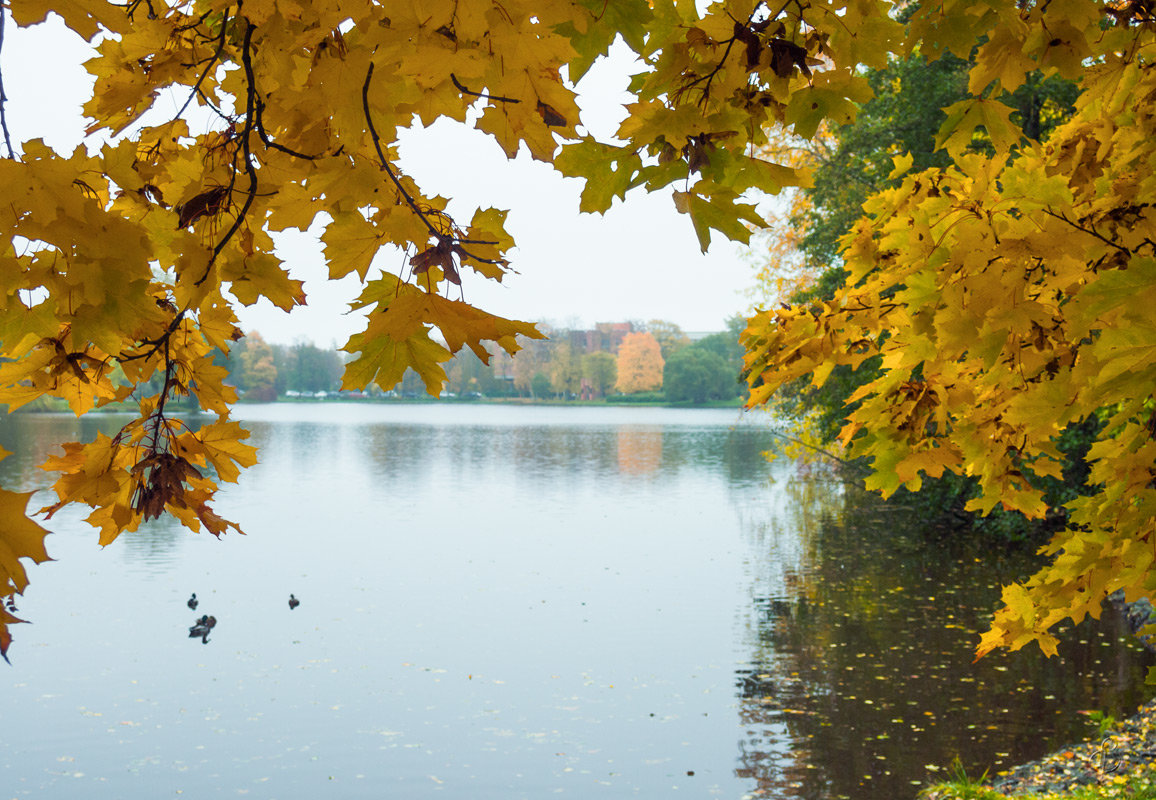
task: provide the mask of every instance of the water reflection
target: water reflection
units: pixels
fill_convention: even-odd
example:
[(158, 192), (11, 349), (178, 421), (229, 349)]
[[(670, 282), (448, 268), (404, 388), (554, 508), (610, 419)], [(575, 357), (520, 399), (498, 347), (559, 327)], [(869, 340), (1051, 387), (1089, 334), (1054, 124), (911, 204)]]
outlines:
[(999, 585), (1031, 572), (1031, 560), (1021, 554), (984, 551), (963, 543), (929, 544), (918, 532), (903, 528), (898, 514), (884, 510), (873, 498), (833, 486), (825, 506), (814, 495), (815, 481), (793, 483), (809, 496), (792, 506), (822, 513), (795, 517), (796, 531), (762, 532), (758, 587), (748, 621), (753, 658), (735, 674), (746, 735), (740, 745), (741, 775), (751, 778), (767, 796), (813, 800), (832, 798), (889, 798), (909, 796), (958, 755), (972, 776), (1009, 767), (1089, 734), (1089, 725), (1080, 710), (1095, 709), (1119, 716), (1129, 713), (1148, 695), (1142, 679), (1153, 659), (1137, 647), (1118, 616), (1107, 612), (1100, 622), (1090, 620), (1065, 635), (1059, 658), (1047, 659), (1034, 650), (993, 654), (971, 665), (972, 648), (999, 598)]

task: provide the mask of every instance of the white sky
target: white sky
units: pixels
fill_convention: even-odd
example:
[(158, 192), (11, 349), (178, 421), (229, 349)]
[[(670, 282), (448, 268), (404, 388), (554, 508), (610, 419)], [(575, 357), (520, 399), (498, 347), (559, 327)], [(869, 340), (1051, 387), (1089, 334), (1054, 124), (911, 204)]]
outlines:
[[(666, 319), (689, 331), (722, 331), (726, 317), (743, 312), (749, 302), (742, 293), (754, 280), (747, 249), (716, 234), (708, 255), (701, 255), (689, 217), (676, 213), (669, 193), (634, 193), (603, 216), (578, 213), (581, 180), (562, 178), (547, 165), (532, 161), (524, 150), (512, 163), (487, 136), (448, 121), (402, 137), (401, 166), (429, 194), (453, 198), (448, 211), (467, 222), (477, 206), (510, 209), (506, 226), (518, 245), (509, 255), (514, 273), (498, 284), (464, 270), (464, 299), (492, 313), (524, 320), (552, 322), (563, 327), (584, 327), (607, 321)], [(90, 94), (92, 81), (79, 64), (87, 57), (83, 43), (53, 17), (45, 24), (21, 31), (8, 18), (0, 64), (8, 97), (7, 118), (14, 143), (40, 137), (59, 151), (70, 152), (80, 141), (83, 125), (78, 110)], [(360, 291), (355, 275), (339, 282), (328, 280), (317, 239), (309, 234), (288, 234), (278, 240), (278, 251), (296, 277), (304, 280), (309, 304), (288, 314), (266, 302), (238, 311), (246, 331), (258, 330), (268, 341), (287, 343), (306, 338), (322, 346), (341, 343), (361, 326), (346, 304)], [(626, 77), (622, 68), (599, 63), (580, 84), (582, 121), (599, 139), (608, 140), (624, 112)], [(396, 251), (382, 251), (374, 265), (396, 272), (402, 262)]]

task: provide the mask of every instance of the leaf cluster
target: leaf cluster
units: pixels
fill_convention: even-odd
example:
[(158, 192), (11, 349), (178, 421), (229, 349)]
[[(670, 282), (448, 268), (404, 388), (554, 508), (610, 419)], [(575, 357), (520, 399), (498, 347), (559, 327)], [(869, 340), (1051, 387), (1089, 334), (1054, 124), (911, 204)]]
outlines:
[[(1070, 425), (1085, 425), (1090, 434), (1088, 483), (1098, 490), (1065, 503), (1068, 524), (1043, 551), (1050, 560), (1035, 576), (1004, 588), (1003, 607), (977, 649), (980, 655), (1000, 645), (1015, 649), (1034, 641), (1048, 654), (1056, 651), (1055, 624), (1098, 614), (1105, 595), (1121, 589), (1130, 600), (1156, 591), (1152, 568), (1156, 530), (1156, 424), (1151, 400), (1156, 376), (1156, 331), (1149, 320), (1156, 266), (1156, 186), (1151, 169), (1156, 131), (1156, 19), (1139, 7), (1124, 20), (1094, 2), (970, 11), (959, 5), (925, 6), (911, 18), (911, 34), (929, 55), (950, 51), (964, 57), (979, 43), (969, 80), (970, 98), (952, 108), (937, 140), (952, 158), (951, 166), (912, 173), (912, 158), (897, 155), (891, 177), (902, 181), (867, 200), (866, 215), (842, 241), (847, 281), (828, 299), (766, 312), (752, 319), (746, 335), (749, 369), (760, 385), (752, 390), (753, 403), (764, 402), (777, 387), (805, 376), (821, 387), (839, 364), (853, 370), (877, 358), (880, 372), (848, 396), (856, 405), (839, 435), (851, 455), (869, 460), (873, 471), (867, 485), (887, 495), (951, 471), (975, 480), (978, 493), (967, 510), (986, 514), (998, 505), (1043, 520), (1051, 509), (1038, 477), (1063, 478), (1062, 432)], [(1081, 91), (1073, 116), (1041, 142), (1025, 140), (996, 96), (1021, 85), (1036, 68), (1078, 82)], [(981, 125), (991, 144), (990, 156), (969, 146)]]

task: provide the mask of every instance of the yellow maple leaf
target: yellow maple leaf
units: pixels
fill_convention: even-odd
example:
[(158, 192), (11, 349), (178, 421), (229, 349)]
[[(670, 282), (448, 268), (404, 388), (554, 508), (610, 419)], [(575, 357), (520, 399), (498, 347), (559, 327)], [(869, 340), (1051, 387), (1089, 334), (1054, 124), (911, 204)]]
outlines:
[[(21, 493), (0, 489), (0, 598), (8, 597), (15, 593), (23, 593), (28, 584), (27, 573), (20, 559), (27, 558), (36, 564), (51, 560), (44, 546), (44, 539), (48, 531), (30, 519), (25, 512), (32, 492)], [(7, 612), (0, 602), (0, 655), (7, 659), (7, 651), (11, 642), (11, 636), (8, 630), (9, 624), (22, 621)]]

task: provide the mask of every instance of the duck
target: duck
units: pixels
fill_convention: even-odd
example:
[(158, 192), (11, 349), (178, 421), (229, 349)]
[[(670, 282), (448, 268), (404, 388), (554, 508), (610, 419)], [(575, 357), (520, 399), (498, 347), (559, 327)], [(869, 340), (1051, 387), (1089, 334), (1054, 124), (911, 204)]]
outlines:
[(189, 628), (189, 638), (202, 637), (202, 641), (207, 641), (207, 637), (212, 628), (216, 626), (216, 621), (215, 617), (208, 615), (203, 615), (194, 625)]
[(196, 609), (199, 603), (196, 596), (195, 591), (191, 596), (187, 603), (188, 608), (194, 610)]
[(295, 609), (301, 602), (291, 593), (288, 603), (290, 610)]

